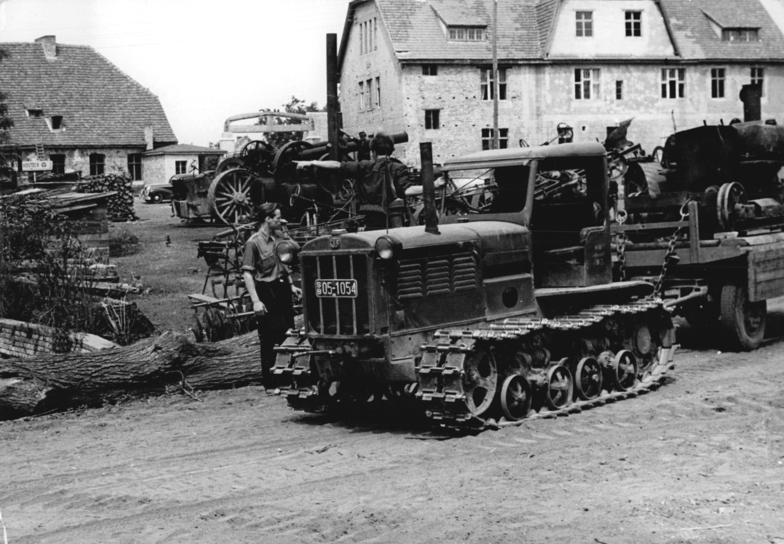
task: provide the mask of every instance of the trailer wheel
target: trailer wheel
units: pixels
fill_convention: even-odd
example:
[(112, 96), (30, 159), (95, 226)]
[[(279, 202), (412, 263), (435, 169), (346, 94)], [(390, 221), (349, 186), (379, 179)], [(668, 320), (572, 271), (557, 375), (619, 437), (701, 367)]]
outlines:
[(751, 350), (756, 349), (764, 338), (766, 321), (766, 301), (749, 302), (746, 287), (733, 284), (726, 284), (721, 287), (720, 308), (720, 324), (728, 335), (727, 342), (729, 348), (740, 350)]

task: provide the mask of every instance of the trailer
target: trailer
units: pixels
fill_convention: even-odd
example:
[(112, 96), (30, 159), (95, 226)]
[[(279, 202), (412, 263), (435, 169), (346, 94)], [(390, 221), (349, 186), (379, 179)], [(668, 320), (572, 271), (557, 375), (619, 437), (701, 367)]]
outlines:
[[(616, 279), (646, 279), (654, 283), (657, 294), (665, 300), (665, 305), (688, 321), (691, 326), (704, 331), (720, 331), (720, 341), (726, 349), (753, 350), (759, 346), (765, 335), (767, 300), (784, 295), (784, 224), (775, 224), (753, 229), (715, 232), (709, 239), (700, 234), (700, 204), (694, 200), (681, 207), (681, 218), (673, 221), (614, 224), (615, 241)], [(635, 238), (648, 241), (631, 241)]]

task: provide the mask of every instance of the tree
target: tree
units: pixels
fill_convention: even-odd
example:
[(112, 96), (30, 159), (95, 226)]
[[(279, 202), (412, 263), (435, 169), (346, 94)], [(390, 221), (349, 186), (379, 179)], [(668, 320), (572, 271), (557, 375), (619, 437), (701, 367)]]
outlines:
[[(0, 91), (0, 144), (4, 143), (8, 137), (7, 130), (14, 125), (13, 120), (7, 114), (7, 106), (5, 102), (6, 95)], [(0, 49), (0, 62), (7, 55), (4, 50)]]
[[(317, 102), (308, 102), (292, 95), (290, 100), (286, 103), (282, 105), (284, 112), (289, 113), (299, 114), (303, 115), (310, 112), (325, 111), (318, 106)], [(268, 141), (275, 146), (278, 147), (292, 140), (301, 140), (303, 135), (302, 131), (292, 131), (290, 132), (280, 132), (268, 134), (267, 137)], [(297, 124), (296, 120), (287, 119), (283, 118), (279, 118), (279, 123), (287, 125), (290, 124)], [(273, 111), (281, 111), (277, 109)]]

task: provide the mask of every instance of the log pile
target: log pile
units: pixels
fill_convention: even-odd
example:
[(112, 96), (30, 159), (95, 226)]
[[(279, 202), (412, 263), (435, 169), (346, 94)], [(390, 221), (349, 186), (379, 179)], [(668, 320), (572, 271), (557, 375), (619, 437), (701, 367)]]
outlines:
[(88, 193), (104, 193), (111, 192), (115, 193), (109, 198), (107, 206), (108, 216), (111, 221), (127, 221), (139, 219), (135, 213), (133, 204), (134, 200), (131, 180), (128, 176), (112, 174), (101, 175), (86, 177), (78, 184), (78, 191)]
[(195, 344), (190, 337), (168, 333), (127, 346), (91, 353), (72, 353), (65, 355), (42, 355), (32, 359), (0, 359), (0, 420), (79, 406), (96, 406), (132, 395), (163, 393), (174, 388), (182, 388), (186, 391), (220, 389), (261, 382), (258, 335), (255, 331), (242, 336), (211, 344)]

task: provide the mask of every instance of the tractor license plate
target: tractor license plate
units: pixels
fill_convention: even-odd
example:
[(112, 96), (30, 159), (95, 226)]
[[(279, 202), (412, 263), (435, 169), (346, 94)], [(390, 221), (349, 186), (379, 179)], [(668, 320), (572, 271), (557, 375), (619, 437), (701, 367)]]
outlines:
[(315, 286), (316, 296), (320, 298), (357, 298), (358, 294), (358, 287), (356, 279), (315, 279)]

